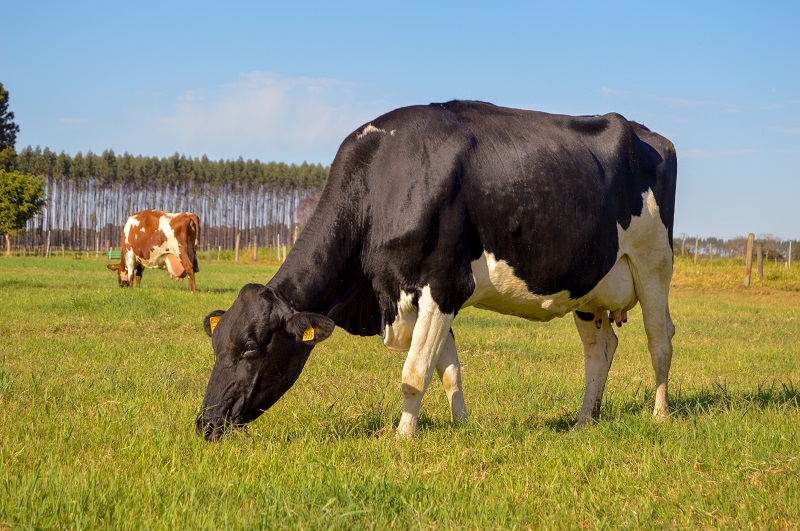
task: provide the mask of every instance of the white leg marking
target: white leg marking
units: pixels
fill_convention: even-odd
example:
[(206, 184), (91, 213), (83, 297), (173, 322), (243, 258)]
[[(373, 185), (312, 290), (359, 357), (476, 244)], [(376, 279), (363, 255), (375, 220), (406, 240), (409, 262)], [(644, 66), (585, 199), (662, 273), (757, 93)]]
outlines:
[(451, 413), (451, 422), (454, 426), (459, 423), (466, 421), (468, 416), (463, 393), (461, 375), (461, 371), (455, 343), (452, 333), (448, 333), (446, 341), (440, 354), (439, 359), (436, 365), (436, 370), (447, 395)]
[(431, 296), (430, 287), (426, 286), (423, 290), (418, 303), (419, 307), (419, 314), (414, 329), (410, 349), (404, 365), (402, 376), (402, 389), (404, 398), (403, 409), (397, 430), (400, 437), (409, 439), (413, 437), (416, 431), (422, 398), (430, 382), (433, 372), (445, 343), (450, 335), (449, 331), (454, 318), (454, 314), (443, 314)]
[(125, 254), (126, 272), (128, 280), (130, 287), (133, 287), (135, 269), (136, 261), (135, 255), (133, 249), (128, 249)]
[(607, 316), (607, 311), (599, 311), (601, 322), (598, 327), (594, 321), (584, 321), (574, 314), (575, 323), (584, 346), (585, 366), (585, 390), (583, 404), (578, 419), (577, 426), (583, 425), (599, 417), (601, 402), (608, 374), (618, 342)]
[(658, 420), (665, 420), (669, 414), (668, 391), (668, 377), (673, 353), (672, 340), (675, 330), (670, 314), (668, 304), (668, 283), (665, 288), (662, 282), (652, 282), (649, 294), (640, 296), (640, 301), (645, 329), (648, 340), (648, 349), (651, 355), (651, 360), (655, 374), (656, 389), (653, 416)]
[(656, 419), (662, 420), (666, 418), (669, 412), (668, 397), (668, 378), (672, 356), (672, 339), (675, 329), (670, 316), (668, 302), (673, 258), (666, 227), (661, 223), (658, 205), (651, 190), (643, 194), (644, 206), (641, 217), (633, 218), (627, 231), (622, 231), (620, 240), (626, 248), (620, 250), (627, 254), (631, 262), (635, 290), (641, 306), (644, 325), (648, 340), (648, 345), (655, 374), (656, 391), (653, 414)]

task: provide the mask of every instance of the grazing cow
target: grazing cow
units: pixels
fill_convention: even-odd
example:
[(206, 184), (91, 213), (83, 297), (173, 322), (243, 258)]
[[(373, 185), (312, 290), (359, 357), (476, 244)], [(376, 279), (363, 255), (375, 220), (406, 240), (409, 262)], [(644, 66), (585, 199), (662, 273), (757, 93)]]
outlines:
[(137, 287), (140, 286), (143, 268), (154, 268), (167, 269), (172, 279), (178, 280), (188, 276), (190, 292), (196, 291), (194, 274), (199, 271), (196, 254), (196, 248), (199, 237), (199, 219), (194, 213), (168, 213), (158, 210), (145, 210), (131, 215), (126, 222), (120, 241), (121, 251), (120, 264), (108, 264), (108, 269), (117, 271), (120, 287), (133, 286), (134, 274)]
[(388, 348), (408, 352), (402, 374), (403, 408), (397, 431), (402, 438), (414, 436), (421, 402), (435, 368), (448, 395), (453, 423), (467, 418), (452, 324), (459, 309), (472, 306), (542, 322), (572, 312), (584, 346), (586, 386), (578, 426), (599, 417), (601, 398), (618, 340), (609, 322), (609, 313), (621, 324), (635, 303), (640, 302), (656, 384), (654, 416), (660, 420), (668, 415), (667, 385), (674, 330), (667, 302), (673, 262), (672, 239), (677, 165), (674, 147), (667, 139), (619, 115), (575, 117), (504, 108), (481, 102), (453, 101), (448, 103), (401, 108), (386, 114), (350, 134), (341, 145), (315, 213), (277, 274), (266, 285), (246, 284), (228, 311), (216, 310), (204, 319), (205, 332), (211, 337), (216, 359), (196, 423), (199, 433), (214, 441), (229, 427), (249, 423), (274, 404), (294, 384), (315, 345), (330, 336), (336, 324), (356, 336), (380, 335)]

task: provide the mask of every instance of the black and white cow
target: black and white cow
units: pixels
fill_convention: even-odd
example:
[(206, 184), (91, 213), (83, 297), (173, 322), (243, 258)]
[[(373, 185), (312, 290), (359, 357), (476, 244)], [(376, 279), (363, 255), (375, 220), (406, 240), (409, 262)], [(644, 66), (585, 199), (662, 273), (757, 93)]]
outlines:
[(453, 101), (448, 103), (399, 108), (350, 133), (339, 149), (317, 209), (275, 277), (267, 285), (247, 284), (227, 312), (216, 310), (204, 319), (205, 331), (211, 336), (216, 358), (197, 423), (198, 431), (213, 441), (228, 427), (249, 423), (274, 404), (297, 380), (314, 346), (330, 335), (336, 325), (357, 336), (381, 335), (387, 348), (408, 352), (402, 374), (403, 409), (397, 432), (404, 437), (414, 436), (421, 402), (435, 368), (448, 395), (453, 423), (467, 419), (452, 323), (459, 309), (472, 306), (541, 322), (573, 312), (585, 355), (586, 388), (578, 425), (597, 418), (609, 368), (618, 342), (608, 315), (618, 322), (639, 301), (656, 381), (654, 416), (660, 420), (668, 415), (667, 386), (674, 330), (667, 303), (673, 262), (672, 241), (677, 161), (671, 141), (619, 115), (575, 117), (499, 107), (483, 102)]

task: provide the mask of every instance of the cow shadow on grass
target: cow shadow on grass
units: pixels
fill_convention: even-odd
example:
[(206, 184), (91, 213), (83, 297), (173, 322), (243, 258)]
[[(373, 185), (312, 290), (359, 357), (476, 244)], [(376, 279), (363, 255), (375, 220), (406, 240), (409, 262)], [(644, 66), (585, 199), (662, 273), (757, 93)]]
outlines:
[[(670, 394), (670, 417), (686, 419), (716, 413), (800, 409), (800, 387), (791, 381), (785, 382), (774, 381), (769, 383), (758, 383), (753, 390), (733, 390), (725, 383), (716, 382), (706, 386), (688, 389), (681, 387), (674, 388)], [(649, 389), (642, 393), (638, 388), (632, 396), (624, 397), (607, 396), (601, 408), (601, 423), (605, 420), (620, 420), (627, 417), (636, 418), (649, 415), (652, 410), (654, 399), (654, 392)], [(542, 426), (554, 431), (567, 432), (574, 428), (577, 421), (577, 410), (573, 413), (566, 413), (541, 421), (529, 419), (528, 423), (531, 427)]]
[(207, 288), (200, 290), (199, 288), (198, 291), (208, 292), (207, 293), (219, 294), (238, 293), (241, 288), (235, 288), (232, 287), (228, 288)]
[(800, 388), (793, 381), (783, 382), (774, 381), (768, 384), (760, 383), (752, 390), (731, 390), (726, 383), (715, 382), (710, 385), (686, 391), (678, 387), (671, 398), (672, 415), (679, 417), (689, 417), (707, 414), (711, 412), (730, 412), (734, 411), (800, 409)]
[[(670, 416), (681, 419), (694, 418), (714, 413), (727, 413), (751, 411), (779, 411), (789, 409), (800, 409), (800, 387), (792, 381), (759, 384), (752, 390), (731, 390), (725, 383), (713, 383), (707, 386), (689, 389), (679, 387), (673, 390), (670, 397), (671, 411)], [(329, 441), (358, 438), (394, 438), (400, 416), (398, 412), (381, 401), (378, 407), (373, 404), (356, 412), (320, 411), (309, 423), (281, 428), (270, 436), (285, 442), (308, 438), (311, 433), (316, 438)], [(443, 433), (454, 430), (472, 432), (475, 437), (484, 437), (495, 431), (513, 438), (521, 438), (532, 432), (547, 430), (560, 433), (574, 431), (579, 410), (564, 409), (554, 416), (544, 416), (534, 411), (526, 418), (495, 423), (473, 416), (464, 424), (454, 428), (447, 418), (421, 412), (418, 424), (418, 434)], [(654, 398), (651, 390), (642, 391), (638, 389), (631, 396), (608, 396), (601, 407), (601, 417), (598, 423), (648, 418), (651, 412)], [(240, 430), (234, 430), (237, 437), (248, 437), (247, 427)]]

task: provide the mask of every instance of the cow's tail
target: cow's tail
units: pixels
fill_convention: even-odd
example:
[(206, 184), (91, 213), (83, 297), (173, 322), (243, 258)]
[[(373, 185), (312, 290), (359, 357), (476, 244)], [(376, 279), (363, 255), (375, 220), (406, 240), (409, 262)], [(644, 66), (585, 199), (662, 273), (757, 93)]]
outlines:
[(197, 258), (197, 253), (196, 249), (199, 244), (200, 230), (199, 218), (194, 214), (190, 212), (190, 228), (194, 235), (194, 244), (190, 246), (189, 251), (190, 255), (189, 256), (193, 268), (195, 273), (199, 272), (199, 266)]

